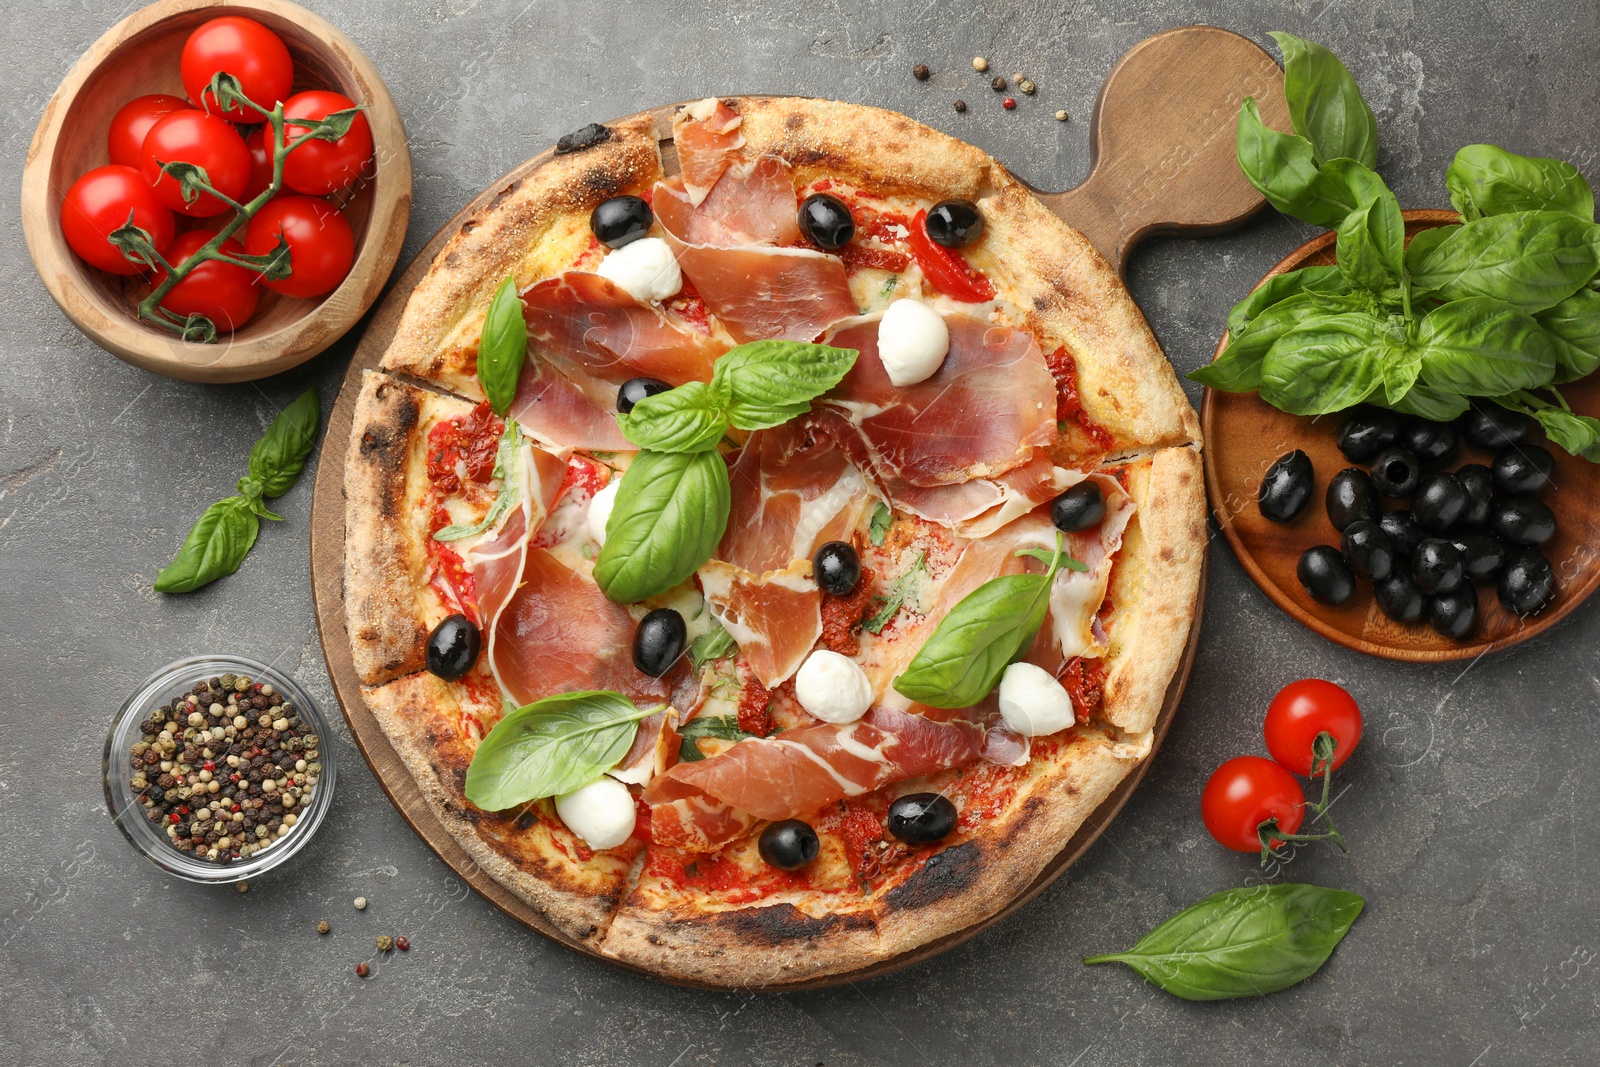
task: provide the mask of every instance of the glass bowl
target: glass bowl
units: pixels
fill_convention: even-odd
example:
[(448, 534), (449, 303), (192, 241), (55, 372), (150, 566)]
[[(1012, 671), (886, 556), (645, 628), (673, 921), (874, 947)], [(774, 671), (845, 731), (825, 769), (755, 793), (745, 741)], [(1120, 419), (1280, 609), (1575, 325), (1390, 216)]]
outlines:
[[(229, 655), (198, 655), (174, 661), (151, 675), (119, 709), (108, 734), (103, 757), (104, 788), (107, 807), (114, 822), (132, 845), (165, 872), (190, 881), (211, 884), (230, 883), (256, 876), (275, 868), (303, 849), (321, 824), (331, 804), (336, 777), (336, 758), (327, 721), (316, 705), (290, 677), (254, 660)], [(155, 708), (187, 693), (196, 682), (227, 673), (247, 676), (255, 682), (267, 682), (297, 706), (307, 727), (318, 736), (321, 769), (309, 803), (296, 813), (296, 822), (289, 831), (255, 854), (228, 864), (209, 861), (178, 849), (168, 840), (164, 826), (149, 821), (131, 782), (131, 747), (142, 738), (138, 726)]]

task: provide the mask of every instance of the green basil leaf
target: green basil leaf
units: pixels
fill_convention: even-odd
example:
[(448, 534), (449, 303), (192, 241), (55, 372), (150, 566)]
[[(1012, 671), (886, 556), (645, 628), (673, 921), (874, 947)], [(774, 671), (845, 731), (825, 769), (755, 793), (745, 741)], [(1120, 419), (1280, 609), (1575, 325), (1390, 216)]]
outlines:
[(607, 691), (584, 691), (553, 695), (517, 709), (500, 720), (478, 746), (465, 776), (466, 799), (484, 811), (498, 811), (536, 800), (574, 791), (615, 766), (626, 754), (636, 735), (637, 723), (660, 708), (639, 708), (623, 694)]
[(877, 547), (883, 545), (893, 521), (892, 512), (888, 505), (879, 500), (875, 505), (869, 525), (869, 541), (872, 546)]
[(727, 398), (727, 421), (742, 430), (756, 430), (774, 427), (810, 411), (810, 402), (838, 384), (854, 364), (858, 351), (794, 341), (764, 340), (738, 345), (716, 360), (711, 387), (716, 394)]
[(1284, 56), (1285, 92), (1295, 132), (1308, 139), (1315, 149), (1318, 164), (1343, 157), (1356, 161), (1367, 167), (1375, 166), (1378, 143), (1376, 118), (1363, 98), (1353, 77), (1340, 61), (1325, 47), (1284, 32), (1271, 32)]
[(1302, 884), (1245, 886), (1216, 893), (1177, 913), (1141, 939), (1132, 950), (1086, 958), (1085, 963), (1123, 962), (1154, 984), (1181, 998), (1198, 1001), (1262, 995), (1292, 986), (1320, 969), (1361, 912), (1365, 900), (1350, 892)]
[(478, 523), (449, 525), (435, 532), (434, 539), (443, 542), (455, 541), (482, 533), (495, 524), (521, 498), (521, 431), (515, 420), (508, 418), (499, 442), (491, 476), (501, 483), (494, 500), (484, 517)]
[(1586, 287), (1534, 316), (1549, 337), (1556, 360), (1555, 383), (1571, 382), (1586, 376), (1600, 367), (1600, 293)]
[(1412, 268), (1412, 281), (1419, 289), (1431, 291), (1445, 302), (1476, 295), (1510, 302), (1532, 313), (1551, 307), (1583, 287), (1600, 269), (1600, 228), (1571, 215), (1553, 211), (1528, 211), (1480, 218), (1457, 227), (1429, 247)]
[(1063, 557), (1059, 537), (1056, 552), (1047, 573), (1007, 575), (984, 582), (954, 606), (893, 685), (896, 691), (913, 700), (939, 708), (967, 708), (980, 702), (994, 689), (1006, 667), (1030, 647), (1047, 613), (1051, 587)]
[(727, 465), (717, 452), (661, 453), (645, 450), (637, 455), (622, 478), (604, 541), (592, 574), (603, 593), (616, 603), (633, 603), (666, 591), (688, 579), (714, 552), (725, 530), (730, 508), (731, 492)]
[(1381, 294), (1402, 284), (1405, 276), (1405, 243), (1404, 224), (1398, 201), (1379, 176), (1353, 159), (1335, 159), (1322, 168), (1324, 176), (1348, 191), (1358, 205), (1337, 227), (1337, 267), (1353, 286)]
[(1433, 227), (1419, 231), (1408, 243), (1405, 256), (1406, 267), (1409, 275), (1414, 275), (1420, 266), (1441, 242), (1447, 239), (1460, 228), (1459, 223), (1450, 225)]
[(736, 718), (732, 716), (707, 716), (703, 715), (690, 720), (678, 728), (681, 739), (679, 757), (681, 762), (696, 762), (707, 758), (698, 745), (699, 739), (708, 737), (736, 742), (754, 736), (740, 729)]
[(232, 496), (211, 505), (195, 523), (182, 546), (170, 563), (159, 572), (154, 585), (156, 591), (166, 593), (182, 593), (191, 591), (236, 571), (255, 541), (259, 531), (259, 521), (246, 497)]
[(647, 397), (636, 404), (631, 412), (617, 415), (618, 424), (627, 439), (640, 448), (661, 452), (697, 452), (715, 448), (726, 433), (729, 425), (725, 410), (707, 383), (693, 381), (664, 392)]
[(1255, 316), (1240, 334), (1231, 336), (1229, 345), (1212, 363), (1188, 374), (1190, 379), (1212, 388), (1230, 392), (1246, 392), (1261, 390), (1263, 362), (1267, 353), (1282, 336), (1302, 323), (1323, 318), (1342, 310), (1354, 310), (1356, 301), (1339, 297), (1321, 297), (1303, 292), (1288, 297), (1266, 308)]
[(1341, 295), (1349, 293), (1350, 286), (1336, 266), (1312, 266), (1282, 273), (1269, 278), (1233, 307), (1228, 318), (1227, 327), (1231, 335), (1237, 337), (1264, 310), (1292, 296), (1308, 293), (1323, 295)]
[(1312, 318), (1291, 329), (1276, 340), (1266, 354), (1262, 366), (1261, 398), (1292, 414), (1323, 414), (1339, 411), (1362, 402), (1380, 388), (1386, 352), (1383, 323), (1370, 313), (1349, 312)]
[(527, 331), (522, 302), (513, 277), (507, 276), (498, 287), (491, 302), (480, 339), (477, 356), (477, 371), (480, 383), (493, 411), (500, 416), (505, 416), (514, 398), (527, 347)]
[(1446, 172), (1446, 183), (1454, 207), (1467, 220), (1526, 210), (1551, 210), (1565, 212), (1586, 221), (1594, 221), (1594, 196), (1591, 188), (1576, 167), (1562, 160), (1521, 156), (1494, 145), (1477, 144), (1461, 147)]
[(687, 652), (692, 672), (697, 676), (705, 663), (724, 658), (736, 652), (738, 647), (734, 638), (719, 624), (715, 628), (694, 638), (690, 643)]
[(1469, 405), (1465, 397), (1452, 391), (1431, 387), (1419, 381), (1400, 399), (1388, 405), (1399, 412), (1438, 422), (1449, 422), (1466, 412)]
[(1600, 462), (1600, 419), (1552, 407), (1538, 410), (1534, 414), (1550, 441), (1571, 454), (1596, 462)]
[(315, 389), (308, 389), (276, 416), (265, 432), (252, 448), (248, 462), (249, 475), (258, 480), (263, 497), (272, 498), (280, 496), (292, 488), (315, 444), (320, 420), (320, 405)]
[(1237, 137), (1237, 155), (1241, 170), (1254, 187), (1278, 210), (1316, 225), (1335, 228), (1355, 205), (1341, 202), (1338, 198), (1339, 191), (1322, 181), (1311, 142), (1299, 135), (1283, 133), (1264, 125), (1253, 97), (1247, 97), (1241, 106)]
[(1494, 396), (1548, 385), (1555, 370), (1555, 354), (1546, 334), (1529, 314), (1512, 304), (1479, 296), (1447, 302), (1428, 313), (1419, 326), (1417, 342), (1422, 357), (1421, 378), (1431, 386), (1470, 396)]
[[(1018, 549), (1013, 555), (1019, 558), (1032, 558), (1042, 563), (1048, 567), (1057, 562), (1056, 554), (1039, 547)], [(1059, 558), (1059, 565), (1064, 569), (1080, 573), (1086, 573), (1089, 569), (1086, 563), (1062, 554)]]
[(1389, 404), (1397, 403), (1413, 388), (1419, 376), (1421, 364), (1420, 354), (1414, 349), (1406, 349), (1398, 352), (1391, 350), (1389, 359), (1384, 362), (1382, 370), (1382, 381), (1384, 397)]

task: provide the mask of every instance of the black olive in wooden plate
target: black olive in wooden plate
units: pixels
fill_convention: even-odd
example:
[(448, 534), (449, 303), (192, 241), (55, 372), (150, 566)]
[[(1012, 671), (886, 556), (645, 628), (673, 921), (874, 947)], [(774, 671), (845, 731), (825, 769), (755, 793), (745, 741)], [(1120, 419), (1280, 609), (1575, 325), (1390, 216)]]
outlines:
[(653, 223), (653, 213), (649, 204), (641, 197), (630, 195), (621, 195), (602, 200), (594, 209), (591, 215), (591, 229), (597, 240), (611, 249), (621, 248), (645, 236)]
[(1498, 582), (1497, 591), (1500, 602), (1507, 610), (1522, 616), (1537, 614), (1554, 600), (1556, 593), (1556, 582), (1552, 566), (1543, 555), (1532, 549), (1520, 549), (1510, 554)]
[(1494, 484), (1492, 474), (1487, 466), (1475, 463), (1463, 465), (1453, 473), (1466, 494), (1467, 502), (1459, 520), (1463, 525), (1480, 526), (1488, 521), (1492, 502)]
[(1518, 444), (1501, 451), (1495, 458), (1492, 469), (1496, 489), (1506, 495), (1530, 495), (1540, 492), (1550, 484), (1550, 476), (1554, 467), (1554, 461), (1550, 452), (1538, 445)]
[(1474, 446), (1490, 451), (1496, 451), (1523, 440), (1531, 430), (1534, 421), (1523, 414), (1506, 409), (1487, 401), (1474, 401), (1471, 409), (1457, 421), (1463, 435)]
[(1397, 559), (1409, 561), (1426, 535), (1408, 508), (1382, 512), (1377, 523), (1389, 536)]
[(1334, 476), (1326, 492), (1325, 501), (1328, 516), (1335, 529), (1342, 531), (1353, 522), (1362, 520), (1376, 521), (1379, 511), (1372, 479), (1367, 472), (1358, 468), (1347, 468)]
[(661, 677), (676, 663), (687, 647), (687, 627), (683, 616), (676, 610), (669, 608), (658, 608), (645, 615), (636, 628), (632, 651), (633, 663), (638, 670), (653, 677)]
[(954, 803), (940, 793), (922, 792), (899, 796), (888, 807), (887, 828), (894, 837), (906, 843), (931, 843), (947, 837), (955, 827), (958, 813)]
[(1556, 531), (1556, 519), (1553, 511), (1544, 502), (1532, 498), (1515, 497), (1499, 501), (1495, 504), (1490, 517), (1489, 529), (1497, 537), (1510, 544), (1534, 547), (1542, 546), (1552, 538)]
[(1321, 603), (1336, 606), (1348, 600), (1355, 590), (1355, 574), (1336, 548), (1320, 544), (1305, 551), (1301, 556), (1297, 565), (1297, 577), (1309, 595)]
[(1462, 552), (1466, 574), (1470, 579), (1487, 578), (1496, 573), (1503, 564), (1506, 556), (1506, 548), (1497, 538), (1480, 530), (1466, 529), (1451, 532), (1447, 537)]
[(847, 543), (838, 541), (831, 541), (823, 544), (818, 550), (813, 561), (814, 577), (819, 587), (823, 592), (836, 596), (847, 596), (853, 593), (861, 577), (861, 567), (859, 555), (854, 547)]
[(1412, 573), (1420, 590), (1430, 596), (1458, 588), (1465, 579), (1465, 563), (1461, 550), (1451, 542), (1440, 538), (1427, 538), (1420, 543), (1412, 561)]
[(1427, 609), (1429, 623), (1441, 635), (1459, 640), (1469, 635), (1476, 626), (1478, 615), (1477, 591), (1469, 581), (1449, 591), (1440, 592), (1429, 599)]
[(1453, 424), (1439, 423), (1421, 419), (1407, 420), (1401, 431), (1400, 445), (1412, 453), (1424, 464), (1431, 464), (1443, 461), (1457, 448), (1458, 436)]
[(820, 249), (832, 251), (842, 248), (853, 238), (856, 229), (853, 217), (847, 205), (837, 198), (825, 193), (816, 193), (806, 198), (799, 207), (798, 224), (803, 235)]
[(1314, 487), (1314, 475), (1312, 463), (1304, 451), (1297, 449), (1280, 457), (1267, 469), (1258, 491), (1258, 508), (1263, 517), (1277, 523), (1289, 523), (1302, 511), (1311, 497)]
[(466, 675), (476, 662), (481, 648), (481, 634), (478, 626), (463, 614), (456, 613), (448, 616), (439, 623), (430, 634), (425, 647), (425, 666), (429, 672), (447, 681), (455, 681)]
[(1466, 492), (1454, 474), (1440, 471), (1428, 474), (1419, 481), (1410, 510), (1422, 529), (1437, 532), (1446, 530), (1458, 523), (1466, 508), (1468, 500)]
[(1414, 623), (1422, 617), (1426, 604), (1425, 598), (1408, 572), (1397, 568), (1386, 578), (1374, 584), (1374, 593), (1376, 602), (1385, 615), (1395, 621), (1403, 623)]
[(1079, 532), (1094, 526), (1101, 522), (1105, 514), (1104, 494), (1099, 484), (1091, 480), (1085, 480), (1061, 493), (1052, 503), (1051, 512), (1052, 521), (1056, 528), (1067, 533)]
[(1393, 447), (1384, 450), (1375, 459), (1372, 465), (1372, 481), (1377, 492), (1392, 499), (1400, 499), (1409, 496), (1415, 491), (1421, 476), (1421, 465), (1416, 456), (1404, 448)]
[(769, 865), (785, 871), (793, 871), (805, 866), (816, 858), (820, 850), (820, 841), (815, 831), (809, 824), (797, 819), (789, 819), (772, 823), (764, 829), (758, 841), (758, 852)]
[(1340, 450), (1350, 462), (1364, 464), (1370, 462), (1383, 450), (1395, 444), (1402, 428), (1402, 418), (1392, 411), (1361, 404), (1345, 421), (1338, 432), (1337, 443)]
[(1360, 519), (1346, 527), (1342, 533), (1341, 554), (1357, 577), (1370, 581), (1386, 578), (1394, 567), (1395, 556), (1391, 540), (1378, 523)]

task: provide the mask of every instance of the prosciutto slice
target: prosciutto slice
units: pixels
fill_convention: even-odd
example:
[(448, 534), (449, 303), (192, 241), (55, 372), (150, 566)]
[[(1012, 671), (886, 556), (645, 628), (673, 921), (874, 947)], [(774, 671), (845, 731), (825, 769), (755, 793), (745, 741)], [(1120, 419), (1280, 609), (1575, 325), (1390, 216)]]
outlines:
[(845, 539), (858, 523), (869, 502), (867, 483), (831, 434), (814, 431), (806, 420), (794, 420), (780, 427), (751, 434), (730, 471), (731, 491), (730, 519), (715, 558), (755, 573), (787, 567), (793, 560), (810, 559), (823, 542)]
[(758, 575), (715, 559), (697, 570), (703, 592), (715, 618), (738, 643), (740, 652), (760, 682), (770, 690), (793, 676), (822, 633), (821, 594), (811, 575), (810, 559), (800, 559), (779, 570), (772, 570)]
[(683, 182), (692, 204), (699, 205), (731, 163), (745, 142), (741, 129), (742, 117), (725, 103), (714, 98), (700, 101), (682, 109), (673, 118), (673, 135)]
[(617, 451), (631, 448), (615, 423), (616, 389), (627, 379), (648, 375), (677, 386), (691, 380), (709, 381), (714, 360), (728, 347), (714, 338), (676, 328), (658, 307), (641, 303), (610, 281), (595, 274), (571, 271), (533, 285), (521, 295), (531, 344), (510, 412), (530, 434), (559, 447)]
[(716, 756), (696, 762), (678, 764), (647, 787), (643, 797), (651, 806), (651, 828), (654, 841), (701, 852), (716, 849), (759, 820), (777, 820), (810, 814), (825, 804), (904, 780), (976, 762), (986, 741), (984, 728), (963, 720), (940, 722), (887, 707), (873, 707), (860, 721), (845, 725), (819, 723), (786, 730), (771, 739), (746, 739)]

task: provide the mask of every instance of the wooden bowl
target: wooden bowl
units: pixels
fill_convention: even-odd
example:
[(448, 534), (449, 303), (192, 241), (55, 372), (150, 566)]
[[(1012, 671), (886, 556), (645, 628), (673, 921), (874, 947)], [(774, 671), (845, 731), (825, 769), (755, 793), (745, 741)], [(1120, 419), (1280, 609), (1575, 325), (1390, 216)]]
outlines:
[[(1338, 545), (1340, 537), (1329, 522), (1323, 502), (1327, 484), (1337, 472), (1353, 465), (1337, 450), (1336, 435), (1345, 415), (1306, 417), (1283, 413), (1251, 393), (1226, 393), (1206, 389), (1202, 409), (1205, 478), (1213, 515), (1247, 573), (1270, 599), (1299, 622), (1339, 645), (1384, 658), (1415, 663), (1470, 659), (1520, 643), (1556, 625), (1600, 584), (1600, 466), (1547, 445), (1555, 459), (1554, 488), (1541, 497), (1557, 514), (1557, 535), (1541, 549), (1555, 569), (1559, 589), (1554, 603), (1536, 617), (1521, 618), (1501, 607), (1492, 584), (1479, 583), (1480, 624), (1468, 639), (1457, 641), (1441, 636), (1424, 622), (1407, 625), (1391, 621), (1377, 608), (1370, 583), (1359, 582), (1355, 596), (1336, 608), (1314, 602), (1297, 580), (1296, 565), (1303, 550), (1319, 544)], [(1293, 522), (1283, 526), (1264, 519), (1257, 508), (1257, 495), (1262, 475), (1278, 457), (1296, 448), (1304, 450), (1314, 466), (1316, 487), (1312, 500)], [(1296, 249), (1261, 280), (1305, 266), (1335, 263), (1335, 234), (1327, 232)], [(1600, 374), (1561, 388), (1576, 412), (1600, 416)], [(1404, 212), (1408, 239), (1420, 230), (1459, 221), (1452, 211), (1413, 210)], [(1463, 442), (1449, 469), (1467, 462), (1489, 463), (1493, 456)], [(1219, 355), (1229, 342), (1225, 332), (1215, 351)]]
[[(110, 29), (77, 61), (46, 107), (29, 150), (22, 185), (23, 229), (34, 264), (54, 300), (81, 331), (112, 353), (142, 368), (173, 377), (207, 383), (254, 380), (288, 369), (321, 352), (348, 330), (377, 299), (398, 257), (410, 212), (413, 173), (405, 134), (396, 106), (377, 70), (350, 39), (316, 14), (286, 0), (253, 0), (225, 5), (218, 0), (164, 0), (143, 8)], [(184, 96), (179, 74), (179, 54), (191, 30), (220, 14), (242, 14), (258, 20), (285, 40), (295, 64), (295, 90), (327, 87), (365, 104), (375, 143), (376, 174), (338, 198), (354, 230), (357, 246), (351, 273), (332, 294), (316, 299), (295, 299), (264, 292), (259, 310), (244, 328), (209, 345), (183, 342), (168, 332), (138, 319), (135, 310), (149, 283), (139, 276), (116, 277), (88, 266), (71, 253), (59, 226), (61, 202), (71, 183), (90, 169), (108, 163), (107, 133), (112, 115), (130, 99), (153, 92)]]

